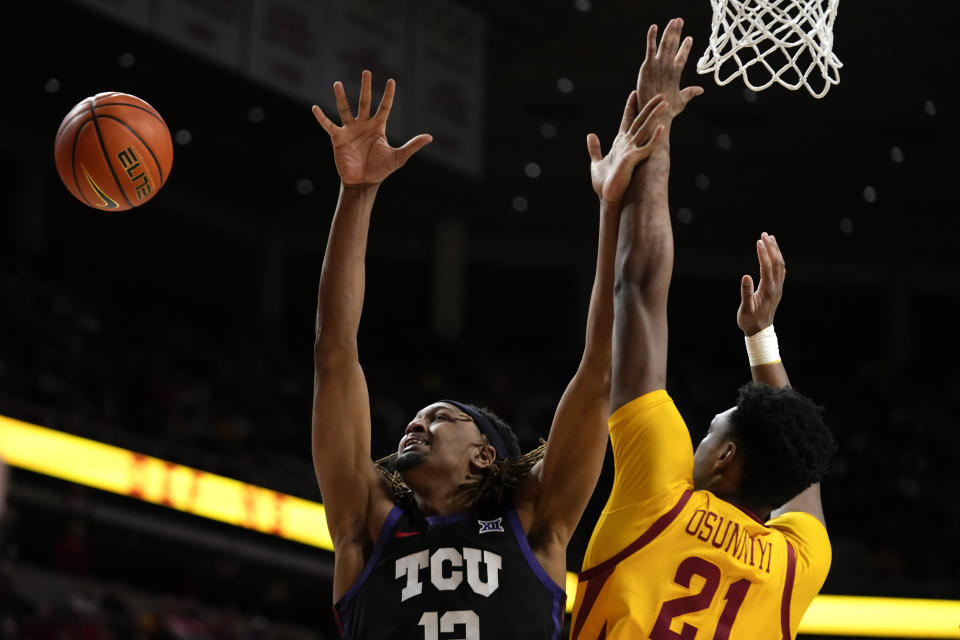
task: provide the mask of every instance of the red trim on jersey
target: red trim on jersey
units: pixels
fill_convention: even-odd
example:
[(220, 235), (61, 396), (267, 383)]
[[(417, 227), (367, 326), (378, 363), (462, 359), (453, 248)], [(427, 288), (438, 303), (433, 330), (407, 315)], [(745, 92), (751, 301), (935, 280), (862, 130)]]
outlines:
[(687, 489), (670, 511), (661, 516), (651, 527), (633, 542), (611, 558), (592, 568), (579, 573), (579, 581), (587, 581), (606, 572), (627, 557), (645, 546), (666, 529), (679, 514), (686, 505), (692, 494), (692, 489)]
[(790, 617), (791, 600), (795, 577), (796, 565), (796, 555), (793, 546), (787, 540), (787, 564), (784, 591), (781, 603), (781, 627), (783, 640), (791, 640)]
[(335, 606), (332, 606), (332, 608), (337, 625), (340, 637), (343, 638), (344, 636), (343, 627), (338, 613)]
[[(665, 529), (678, 516), (689, 500), (692, 494), (692, 489), (687, 489), (673, 507), (654, 522), (651, 527), (633, 542), (611, 558), (590, 569), (579, 573), (579, 581), (587, 584), (583, 599), (576, 612), (577, 616), (571, 634), (571, 640), (576, 640), (601, 590), (619, 562), (648, 544)], [(606, 623), (598, 639), (603, 640), (606, 635)]]
[[(595, 577), (592, 581), (586, 582), (586, 588), (583, 600), (577, 612), (577, 616), (571, 634), (571, 640), (577, 640), (584, 624), (594, 604), (597, 597), (608, 579), (612, 573), (614, 567), (610, 567), (608, 571), (601, 575)], [(605, 637), (606, 623), (604, 627), (601, 638)]]

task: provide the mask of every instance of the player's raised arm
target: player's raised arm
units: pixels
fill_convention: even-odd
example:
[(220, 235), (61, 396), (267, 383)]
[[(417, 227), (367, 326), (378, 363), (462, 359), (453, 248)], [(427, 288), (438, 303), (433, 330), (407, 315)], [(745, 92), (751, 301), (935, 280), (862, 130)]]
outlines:
[[(774, 315), (782, 295), (786, 270), (783, 256), (774, 236), (763, 233), (757, 244), (757, 251), (760, 268), (760, 280), (755, 290), (751, 276), (745, 274), (741, 281), (741, 304), (737, 315), (738, 325), (745, 334), (753, 381), (779, 388), (790, 388), (790, 383), (779, 353), (776, 335), (773, 331)], [(772, 518), (788, 512), (799, 511), (809, 513), (825, 524), (825, 520), (820, 491), (820, 483), (815, 483), (771, 513)]]
[(599, 235), (595, 276), (588, 312), (585, 346), (579, 367), (558, 404), (543, 460), (530, 474), (541, 482), (535, 504), (535, 519), (546, 526), (565, 545), (572, 534), (593, 491), (602, 466), (607, 440), (613, 312), (613, 276), (621, 203), (636, 166), (650, 156), (662, 136), (663, 126), (658, 123), (666, 105), (661, 95), (654, 96), (638, 114), (635, 92), (631, 92), (626, 104), (619, 130), (607, 155), (602, 155), (599, 139), (592, 132), (587, 138), (592, 186), (600, 201)]
[(337, 552), (337, 574), (335, 578), (335, 597), (351, 584), (363, 566), (362, 558), (351, 556), (348, 548), (361, 538), (370, 514), (371, 491), (378, 486), (379, 479), (370, 457), (370, 419), (368, 391), (358, 358), (357, 339), (365, 288), (365, 252), (371, 212), (379, 184), (432, 138), (425, 135), (417, 136), (399, 149), (391, 147), (385, 136), (386, 124), (393, 101), (395, 82), (388, 80), (378, 111), (371, 117), (371, 73), (363, 71), (358, 112), (353, 114), (340, 81), (333, 86), (342, 125), (336, 126), (317, 105), (313, 107), (314, 116), (331, 138), (336, 165), (342, 185), (326, 248), (319, 285), (314, 355), (315, 379), (312, 421), (312, 446), (314, 463), (323, 498), (329, 527)]
[(760, 270), (760, 280), (755, 289), (752, 277), (748, 274), (741, 278), (741, 302), (737, 316), (738, 325), (744, 333), (750, 356), (753, 381), (779, 388), (789, 387), (790, 383), (777, 349), (775, 336), (771, 338), (774, 314), (782, 296), (786, 270), (784, 259), (774, 237), (763, 232), (756, 246)]
[(656, 26), (651, 26), (648, 32), (646, 56), (639, 74), (637, 92), (641, 105), (655, 94), (663, 94), (668, 105), (663, 120), (665, 127), (663, 139), (647, 162), (638, 168), (623, 206), (616, 260), (615, 315), (613, 342), (611, 408), (615, 410), (626, 403), (648, 392), (665, 387), (667, 352), (667, 296), (673, 265), (673, 242), (668, 200), (668, 182), (670, 165), (669, 136), (672, 119), (682, 111), (691, 99), (703, 91), (698, 87), (679, 88), (679, 80), (692, 45), (692, 39), (679, 40), (683, 21), (676, 18), (668, 24), (658, 47)]

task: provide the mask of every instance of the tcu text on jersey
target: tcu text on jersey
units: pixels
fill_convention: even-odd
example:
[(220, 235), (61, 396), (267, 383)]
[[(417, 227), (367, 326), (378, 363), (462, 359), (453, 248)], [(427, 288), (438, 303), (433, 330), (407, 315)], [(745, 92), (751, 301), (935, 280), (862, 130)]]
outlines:
[[(457, 589), (466, 577), (467, 583), (473, 592), (488, 598), (499, 586), (499, 576), (502, 564), (501, 556), (490, 551), (467, 547), (463, 548), (462, 553), (455, 548), (449, 547), (442, 547), (434, 551), (424, 550), (398, 558), (395, 562), (397, 580), (406, 578), (401, 593), (401, 602), (423, 593), (424, 581), (429, 581), (437, 591), (449, 591)], [(484, 566), (481, 572), (481, 562)]]

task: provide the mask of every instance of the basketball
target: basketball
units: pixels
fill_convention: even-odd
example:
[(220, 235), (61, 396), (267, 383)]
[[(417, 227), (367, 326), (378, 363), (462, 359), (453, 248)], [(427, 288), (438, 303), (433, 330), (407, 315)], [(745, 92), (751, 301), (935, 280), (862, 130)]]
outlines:
[(73, 196), (90, 207), (101, 210), (124, 211), (143, 204), (155, 196), (168, 179), (172, 167), (173, 147), (169, 129), (160, 114), (146, 102), (132, 95), (107, 91), (85, 99), (68, 112), (57, 131), (54, 151), (56, 167), (62, 181)]

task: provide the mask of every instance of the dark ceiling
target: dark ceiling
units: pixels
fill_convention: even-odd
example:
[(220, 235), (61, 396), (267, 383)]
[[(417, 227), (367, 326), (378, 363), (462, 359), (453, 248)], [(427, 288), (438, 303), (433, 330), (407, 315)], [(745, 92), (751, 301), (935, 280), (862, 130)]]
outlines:
[[(492, 294), (525, 317), (548, 307), (567, 319), (562, 334), (577, 338), (595, 250), (596, 202), (589, 185), (585, 135), (592, 130), (608, 146), (642, 58), (647, 25), (682, 13), (696, 42), (684, 80), (707, 89), (674, 125), (671, 200), (677, 248), (676, 277), (719, 283), (716, 292), (735, 290), (738, 274), (756, 270), (752, 242), (764, 230), (776, 233), (790, 266), (790, 284), (829, 289), (835, 300), (849, 300), (853, 290), (870, 289), (881, 310), (892, 299), (926, 307), (915, 293), (960, 293), (960, 260), (955, 249), (956, 92), (944, 74), (954, 56), (946, 33), (958, 9), (924, 0), (910, 9), (913, 20), (875, 5), (844, 0), (837, 19), (835, 51), (844, 64), (840, 83), (821, 100), (776, 86), (755, 94), (736, 81), (721, 88), (693, 71), (709, 31), (710, 3), (598, 1), (464, 2), (488, 20), (484, 165), (480, 177), (467, 176), (427, 158), (415, 158), (381, 188), (370, 240), (371, 276), (413, 280), (409, 288), (387, 284), (379, 296), (385, 313), (406, 302), (428, 304), (436, 234), (446, 219), (463, 225), (471, 285), (468, 319), (478, 316), (477, 300)], [(258, 321), (312, 320), (316, 277), (339, 185), (326, 136), (310, 115), (310, 101), (293, 99), (72, 2), (18, 4), (7, 11), (0, 36), (8, 97), (0, 114), (4, 191), (14, 194), (0, 233), (9, 252), (30, 251), (72, 273), (91, 268), (88, 278), (125, 277), (128, 292), (142, 282), (169, 293), (171, 305), (206, 303)], [(50, 151), (62, 116), (80, 99), (110, 89), (141, 95), (160, 110), (172, 131), (190, 130), (191, 144), (176, 146), (172, 180), (148, 206), (119, 217), (92, 211), (76, 202), (57, 180)], [(697, 292), (671, 317), (697, 325)], [(829, 319), (812, 296), (817, 321), (855, 326), (857, 313)], [(890, 311), (883, 322), (905, 335), (909, 328)], [(491, 313), (474, 322), (514, 324)], [(262, 109), (262, 122), (250, 122), (250, 109)], [(537, 178), (526, 175), (528, 162), (540, 166)], [(558, 90), (561, 77), (572, 82), (572, 92)], [(523, 212), (513, 206), (519, 197), (527, 203)], [(315, 100), (329, 105), (329, 93)]]
[[(843, 2), (836, 24), (836, 51), (843, 63), (841, 82), (822, 100), (775, 86), (749, 101), (739, 80), (722, 88), (692, 70), (709, 30), (709, 3), (597, 1), (479, 2), (462, 2), (489, 19), (485, 169), (482, 179), (467, 178), (428, 161), (413, 162), (384, 192), (383, 201), (400, 200), (411, 210), (403, 225), (427, 223), (436, 211), (469, 219), (471, 232), (575, 243), (592, 224), (584, 136), (594, 130), (608, 144), (642, 56), (645, 26), (681, 14), (696, 42), (685, 80), (707, 88), (674, 129), (673, 209), (688, 209), (677, 226), (679, 246), (709, 251), (744, 242), (763, 229), (775, 230), (795, 253), (836, 258), (861, 257), (957, 264), (951, 236), (954, 224), (952, 183), (956, 93), (942, 74), (953, 55), (944, 33), (951, 23), (941, 4), (926, 0), (910, 7), (912, 18), (874, 3)], [(78, 100), (97, 91), (117, 89), (144, 96), (160, 108), (172, 128), (192, 131), (192, 145), (178, 148), (172, 191), (221, 205), (233, 216), (261, 223), (325, 228), (327, 219), (314, 213), (332, 209), (336, 181), (323, 133), (313, 122), (306, 104), (289, 99), (81, 7), (66, 3), (19, 3), (3, 20), (4, 72), (8, 94), (1, 114), (4, 137), (21, 136), (38, 145), (34, 161), (49, 159), (49, 145), (61, 117)], [(312, 194), (301, 197), (294, 188), (301, 177), (318, 182)], [(264, 108), (265, 121), (255, 126), (246, 117), (251, 106)], [(517, 214), (510, 205), (517, 195), (529, 201), (528, 210)], [(523, 172), (528, 161), (540, 164), (541, 176), (532, 179)], [(561, 94), (556, 85), (561, 76), (573, 82), (573, 91)], [(124, 69), (117, 60), (129, 51), (136, 63)], [(43, 91), (50, 77), (60, 80), (56, 94)], [(540, 134), (545, 123), (557, 132), (551, 140)], [(891, 160), (893, 147), (902, 150), (902, 163)], [(875, 202), (863, 198), (866, 187), (875, 189)], [(718, 136), (727, 136), (729, 149), (718, 147)]]

